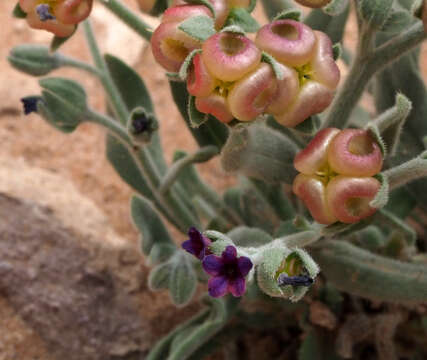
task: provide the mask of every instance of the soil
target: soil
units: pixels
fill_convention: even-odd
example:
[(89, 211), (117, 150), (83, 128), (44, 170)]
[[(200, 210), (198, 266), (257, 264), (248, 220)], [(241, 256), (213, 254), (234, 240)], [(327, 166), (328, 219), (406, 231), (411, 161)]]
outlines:
[[(138, 236), (130, 221), (129, 202), (132, 191), (117, 175), (104, 157), (104, 130), (90, 124), (83, 124), (74, 133), (65, 135), (52, 128), (35, 115), (22, 116), (20, 97), (39, 93), (37, 79), (19, 73), (11, 68), (6, 59), (11, 47), (25, 43), (49, 44), (51, 36), (47, 33), (29, 29), (24, 21), (12, 19), (10, 15), (15, 4), (14, 0), (0, 1), (0, 21), (4, 24), (0, 32), (2, 41), (0, 48), (0, 137), (2, 155), (11, 159), (22, 160), (32, 166), (42, 168), (70, 180), (82, 194), (92, 200), (106, 215), (117, 233), (132, 243), (136, 243)], [(154, 61), (149, 46), (118, 21), (101, 6), (96, 4), (91, 18), (97, 35), (102, 41), (101, 46), (103, 51), (112, 53), (135, 67), (144, 79), (152, 94), (160, 124), (161, 139), (169, 162), (176, 148), (191, 152), (197, 147), (186, 128), (172, 100), (164, 72)], [(49, 358), (41, 349), (40, 338), (29, 330), (24, 334), (18, 318), (5, 323), (7, 312), (14, 313), (6, 304), (0, 303), (0, 332), (6, 331), (8, 335), (0, 338), (0, 359), (10, 359), (11, 349), (24, 345), (27, 353), (25, 359)], [(166, 293), (146, 293), (141, 300), (146, 317), (158, 319), (159, 333), (165, 333), (170, 327), (170, 321), (166, 315), (174, 313)], [(59, 69), (54, 75), (79, 79), (89, 95), (91, 105), (100, 111), (104, 108), (103, 94), (97, 81), (72, 69)], [(224, 173), (217, 161), (213, 160), (199, 167), (205, 179), (219, 189), (224, 189), (235, 182), (234, 177)], [(64, 45), (61, 52), (89, 61), (89, 56), (81, 30), (72, 39)], [(424, 46), (422, 54), (423, 77), (427, 78), (427, 46)], [(355, 37), (354, 26), (350, 26), (347, 37), (348, 43), (353, 44)], [(185, 239), (181, 234), (173, 232), (178, 242)], [(148, 22), (155, 25), (158, 19), (144, 17)], [(125, 0), (132, 7), (136, 7), (133, 0)], [(184, 317), (189, 312), (183, 311), (178, 317)], [(262, 17), (261, 9), (257, 9), (257, 16)], [(163, 316), (159, 317), (159, 312), (163, 312)]]

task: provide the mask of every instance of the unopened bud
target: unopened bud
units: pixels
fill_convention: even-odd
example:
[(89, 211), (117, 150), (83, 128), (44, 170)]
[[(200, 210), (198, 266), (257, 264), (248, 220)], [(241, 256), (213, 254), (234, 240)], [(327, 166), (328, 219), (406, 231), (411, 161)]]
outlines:
[(50, 53), (48, 47), (35, 45), (23, 44), (25, 45), (20, 45), (12, 49), (8, 58), (9, 63), (18, 70), (30, 75), (37, 76), (43, 76), (60, 67), (58, 55), (54, 53)]
[(132, 112), (129, 118), (128, 123), (128, 132), (132, 139), (135, 144), (145, 144), (149, 143), (154, 132), (158, 130), (158, 124), (156, 118), (152, 114), (148, 114), (145, 109), (141, 107), (136, 107)]

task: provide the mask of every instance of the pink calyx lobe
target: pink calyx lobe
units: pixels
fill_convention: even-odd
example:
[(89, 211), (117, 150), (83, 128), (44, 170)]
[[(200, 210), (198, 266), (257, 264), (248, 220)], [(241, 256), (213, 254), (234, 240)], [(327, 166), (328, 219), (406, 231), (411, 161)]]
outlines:
[(383, 158), (381, 150), (379, 146), (368, 131), (359, 129), (344, 129), (332, 140), (328, 150), (328, 161), (332, 169), (337, 173), (349, 176), (366, 177), (372, 176), (380, 172), (383, 164)]
[(339, 221), (346, 223), (354, 223), (359, 221), (374, 214), (377, 209), (370, 206), (369, 204), (375, 197), (381, 186), (380, 182), (376, 179), (372, 177), (363, 177), (359, 178), (340, 175), (332, 179), (329, 183), (326, 189), (326, 196), (329, 208)]
[(202, 58), (207, 68), (212, 75), (219, 80), (229, 82), (238, 80), (246, 74), (255, 69), (259, 64), (261, 60), (261, 52), (249, 38), (239, 34), (228, 32), (221, 32), (212, 36), (203, 43), (202, 50)]
[(337, 221), (337, 219), (331, 211), (330, 211), (326, 197), (326, 188), (322, 178), (314, 175), (299, 174), (295, 179), (293, 185), (293, 191), (304, 203), (308, 208), (313, 218), (320, 224), (328, 225)]

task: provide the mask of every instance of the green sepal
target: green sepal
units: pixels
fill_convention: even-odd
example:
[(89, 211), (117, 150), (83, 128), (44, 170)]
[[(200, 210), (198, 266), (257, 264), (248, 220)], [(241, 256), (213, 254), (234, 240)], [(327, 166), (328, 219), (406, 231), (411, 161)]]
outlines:
[(227, 140), (229, 130), (226, 125), (217, 120), (213, 116), (209, 116), (208, 120), (197, 128), (192, 128), (188, 113), (188, 107), (189, 95), (185, 83), (171, 81), (169, 82), (172, 92), (173, 98), (186, 124), (199, 146), (214, 145), (221, 149)]
[(259, 247), (271, 242), (274, 239), (268, 233), (258, 228), (252, 228), (244, 226), (238, 226), (226, 234), (232, 239), (234, 244), (239, 247)]
[(384, 25), (391, 15), (394, 0), (359, 0), (358, 3), (358, 9), (359, 13), (364, 21), (371, 27), (375, 29), (381, 29)]
[(298, 21), (298, 22), (301, 21), (302, 16), (302, 12), (300, 9), (294, 8), (292, 9), (288, 9), (281, 12), (276, 15), (273, 19), (273, 21), (282, 20), (288, 19)]
[(131, 200), (131, 214), (132, 220), (135, 226), (141, 234), (141, 250), (145, 255), (149, 255), (155, 243), (168, 244), (174, 244), (170, 235), (160, 216), (154, 208), (151, 202), (146, 199), (139, 196), (133, 196)]
[(192, 259), (191, 255), (183, 251), (179, 251), (170, 259), (171, 265), (171, 272), (168, 286), (172, 302), (178, 307), (185, 306), (191, 299), (195, 293), (197, 282), (197, 277), (192, 265)]
[(188, 71), (189, 71), (192, 64), (193, 59), (196, 54), (201, 53), (202, 50), (200, 49), (196, 49), (194, 50), (188, 54), (180, 68), (178, 75), (180, 80), (185, 81), (186, 81), (188, 75)]
[(55, 35), (52, 40), (50, 44), (50, 50), (51, 52), (55, 52), (67, 41), (76, 33), (78, 26), (79, 25), (75, 25), (74, 31), (69, 36), (65, 37), (59, 37)]
[(261, 61), (266, 63), (270, 64), (274, 72), (277, 79), (279, 80), (283, 80), (284, 78), (284, 74), (281, 68), (279, 63), (276, 61), (274, 57), (267, 53), (263, 51)]
[(384, 174), (380, 173), (375, 176), (374, 177), (379, 181), (381, 185), (376, 195), (373, 200), (369, 203), (370, 206), (377, 209), (383, 208), (387, 203), (389, 198), (389, 185), (387, 177)]
[(342, 240), (329, 240), (322, 244), (322, 248), (314, 248), (312, 251), (314, 259), (321, 265), (323, 275), (337, 288), (348, 293), (373, 300), (395, 303), (423, 303), (427, 297), (427, 274), (424, 264), (407, 263), (383, 257), (362, 249)]
[(257, 32), (260, 27), (257, 21), (251, 15), (246, 9), (242, 8), (232, 8), (230, 11), (225, 23), (225, 26), (236, 25), (243, 29), (245, 32), (252, 33)]
[(216, 33), (214, 26), (214, 21), (211, 17), (205, 16), (194, 16), (196, 17), (191, 17), (185, 20), (177, 27), (191, 37), (195, 39), (203, 42)]
[(15, 6), (12, 12), (12, 15), (16, 18), (21, 19), (25, 19), (27, 17), (27, 13), (24, 12), (20, 6), (19, 1)]
[(39, 79), (39, 83), (42, 88), (42, 101), (37, 102), (37, 112), (41, 114), (51, 125), (60, 130), (67, 133), (75, 130), (80, 123), (84, 121), (88, 109), (86, 100), (87, 96), (85, 90), (76, 81), (58, 77)]
[(341, 43), (335, 43), (332, 48), (333, 52), (333, 57), (334, 61), (336, 61), (340, 59), (343, 53), (343, 49)]
[(332, 0), (325, 6), (322, 9), (324, 13), (330, 16), (337, 16), (343, 13), (349, 5), (349, 0)]
[(203, 113), (198, 110), (197, 109), (195, 103), (196, 97), (194, 96), (190, 96), (188, 103), (188, 116), (190, 123), (191, 127), (196, 128), (197, 128), (201, 125), (207, 122), (209, 118), (209, 115)]
[(52, 54), (46, 46), (33, 45), (29, 44), (23, 44), (12, 49), (7, 59), (14, 68), (26, 74), (34, 76), (42, 76), (48, 74), (61, 66), (57, 54)]

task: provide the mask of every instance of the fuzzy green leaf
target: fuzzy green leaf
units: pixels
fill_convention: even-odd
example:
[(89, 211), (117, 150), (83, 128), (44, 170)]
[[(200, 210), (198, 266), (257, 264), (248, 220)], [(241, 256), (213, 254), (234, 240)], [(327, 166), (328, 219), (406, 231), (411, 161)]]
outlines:
[(171, 272), (169, 280), (169, 288), (171, 299), (176, 306), (185, 306), (191, 299), (195, 293), (197, 282), (197, 277), (191, 263), (191, 256), (184, 252), (177, 252), (171, 260), (172, 267), (171, 268)]
[(235, 25), (240, 27), (246, 32), (251, 33), (256, 32), (260, 27), (257, 21), (251, 15), (246, 9), (242, 8), (232, 8), (229, 14), (225, 24), (226, 26)]
[(260, 229), (256, 228), (252, 228), (244, 226), (240, 226), (235, 228), (231, 231), (226, 234), (233, 240), (233, 241), (236, 246), (243, 247), (258, 247), (266, 244), (272, 241), (273, 239), (268, 233)]
[(213, 19), (207, 16), (194, 16), (196, 17), (191, 17), (185, 20), (180, 24), (178, 28), (183, 31), (191, 37), (197, 40), (204, 41), (216, 33), (214, 26), (214, 22)]
[(174, 244), (166, 227), (158, 214), (154, 209), (150, 201), (138, 196), (133, 196), (131, 202), (131, 215), (134, 224), (141, 234), (142, 238), (141, 247), (144, 254), (149, 255), (155, 243), (163, 243)]
[(358, 9), (361, 16), (366, 23), (370, 26), (376, 29), (379, 29), (384, 26), (391, 14), (394, 0), (360, 0), (358, 3)]
[(148, 285), (151, 291), (166, 289), (169, 287), (170, 278), (172, 269), (172, 265), (171, 262), (166, 262), (158, 265), (151, 270), (149, 276), (148, 281)]

